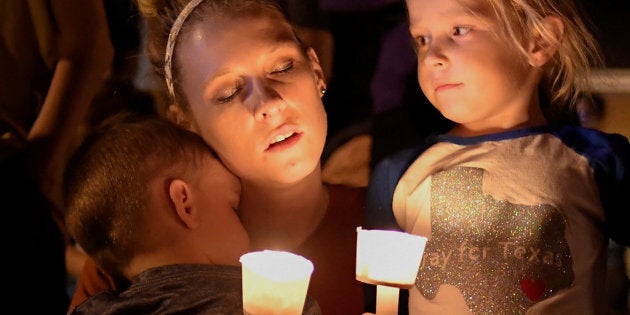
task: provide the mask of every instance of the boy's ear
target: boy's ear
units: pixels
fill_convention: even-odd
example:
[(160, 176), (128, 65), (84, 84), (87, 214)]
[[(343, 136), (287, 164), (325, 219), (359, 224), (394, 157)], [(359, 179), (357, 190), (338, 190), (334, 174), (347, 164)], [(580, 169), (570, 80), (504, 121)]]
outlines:
[(321, 91), (325, 91), (326, 87), (326, 85), (324, 73), (318, 57), (315, 51), (312, 47), (308, 47), (310, 48), (307, 48), (307, 55), (313, 69), (317, 77), (317, 82), (318, 90)]
[(545, 34), (541, 34), (541, 30), (534, 29), (530, 30), (533, 35), (530, 40), (529, 49), (529, 63), (535, 67), (542, 67), (550, 60), (557, 51), (561, 43), (564, 33), (564, 23), (561, 18), (555, 15), (547, 15), (543, 20)]
[(183, 224), (190, 229), (196, 229), (199, 225), (197, 207), (195, 206), (191, 190), (187, 183), (179, 179), (173, 179), (169, 186), (169, 195), (175, 211), (177, 215)]

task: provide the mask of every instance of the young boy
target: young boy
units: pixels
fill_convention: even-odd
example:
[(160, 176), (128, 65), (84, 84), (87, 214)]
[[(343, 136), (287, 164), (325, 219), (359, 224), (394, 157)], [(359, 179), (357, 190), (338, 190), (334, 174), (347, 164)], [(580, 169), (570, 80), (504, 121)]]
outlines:
[[(131, 311), (146, 314), (177, 312), (200, 314), (242, 314), (241, 275), (239, 257), (249, 250), (249, 238), (235, 211), (240, 201), (240, 180), (227, 170), (203, 140), (197, 135), (159, 118), (126, 114), (114, 117), (87, 137), (73, 157), (65, 175), (66, 220), (69, 231), (84, 250), (108, 273), (131, 280), (131, 286), (123, 292), (104, 292), (92, 297), (74, 309), (74, 314), (117, 314)], [(305, 313), (318, 314), (320, 308), (312, 299), (305, 304)]]

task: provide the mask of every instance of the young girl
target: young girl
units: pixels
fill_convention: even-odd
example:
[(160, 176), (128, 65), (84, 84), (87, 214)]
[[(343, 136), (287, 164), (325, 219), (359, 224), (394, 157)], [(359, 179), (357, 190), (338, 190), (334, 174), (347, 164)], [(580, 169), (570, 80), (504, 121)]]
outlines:
[[(356, 227), (360, 225), (365, 190), (323, 184), (320, 161), (326, 137), (327, 121), (321, 98), (326, 88), (323, 72), (314, 50), (302, 46), (278, 4), (272, 0), (233, 0), (229, 1), (205, 0), (148, 0), (139, 2), (141, 11), (147, 22), (147, 52), (167, 92), (160, 113), (201, 136), (216, 152), (219, 158), (241, 181), (242, 191), (238, 214), (249, 235), (253, 249), (275, 249), (295, 252), (311, 260), (315, 266), (308, 293), (317, 300), (325, 315), (361, 314), (364, 308), (362, 285), (355, 279)], [(76, 306), (88, 296), (118, 286), (113, 283), (107, 283), (92, 261), (88, 261), (77, 286), (72, 305)]]
[(571, 0), (407, 0), (411, 34), (417, 45), (419, 83), (426, 96), (443, 115), (456, 124), (454, 128), (423, 146), (384, 160), (373, 173), (370, 183), (365, 227), (371, 228), (399, 228), (410, 233), (429, 237), (415, 286), (409, 290), (409, 313), (414, 314), (510, 313), (561, 314), (605, 314), (605, 274), (608, 235), (625, 246), (629, 243), (626, 214), (628, 207), (625, 198), (630, 190), (630, 146), (627, 138), (563, 123), (580, 92), (588, 89), (589, 68), (597, 58), (594, 41)]

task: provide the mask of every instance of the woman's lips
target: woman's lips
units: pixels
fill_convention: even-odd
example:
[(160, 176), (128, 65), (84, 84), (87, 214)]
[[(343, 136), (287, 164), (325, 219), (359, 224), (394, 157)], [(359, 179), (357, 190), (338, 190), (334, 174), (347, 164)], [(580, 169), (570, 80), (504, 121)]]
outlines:
[(302, 133), (293, 133), (293, 134), (288, 137), (287, 137), (280, 141), (270, 144), (266, 150), (267, 151), (272, 151), (283, 150), (293, 146), (299, 141), (302, 135)]

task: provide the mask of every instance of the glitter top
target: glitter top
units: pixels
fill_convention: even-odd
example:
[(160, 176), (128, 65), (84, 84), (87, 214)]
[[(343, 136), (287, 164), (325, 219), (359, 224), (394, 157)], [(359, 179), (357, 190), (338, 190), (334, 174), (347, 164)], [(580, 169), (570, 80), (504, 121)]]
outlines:
[(625, 244), (630, 238), (622, 218), (628, 210), (627, 193), (630, 189), (630, 145), (626, 138), (579, 127), (539, 127), (471, 138), (443, 136), (426, 148), (400, 154), (384, 160), (374, 169), (368, 190), (365, 227), (373, 228), (398, 226), (403, 231), (429, 237), (414, 288), (409, 291), (409, 314), (601, 314), (607, 305), (604, 294), (608, 235), (614, 235)]

